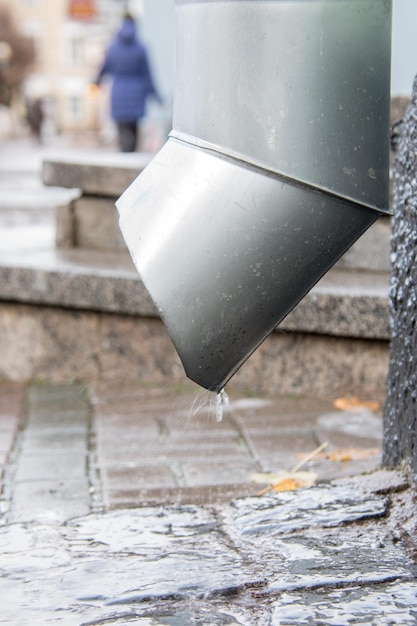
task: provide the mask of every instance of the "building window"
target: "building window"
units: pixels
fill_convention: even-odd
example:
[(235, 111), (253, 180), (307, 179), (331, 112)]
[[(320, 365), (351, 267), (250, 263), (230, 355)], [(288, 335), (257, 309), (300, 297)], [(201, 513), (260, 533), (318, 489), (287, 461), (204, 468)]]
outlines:
[(69, 122), (72, 124), (77, 124), (81, 122), (83, 118), (83, 102), (81, 97), (77, 95), (70, 95), (68, 101), (68, 112)]
[(67, 60), (69, 65), (74, 66), (79, 66), (83, 65), (84, 59), (84, 43), (81, 37), (77, 36), (68, 39), (67, 46)]

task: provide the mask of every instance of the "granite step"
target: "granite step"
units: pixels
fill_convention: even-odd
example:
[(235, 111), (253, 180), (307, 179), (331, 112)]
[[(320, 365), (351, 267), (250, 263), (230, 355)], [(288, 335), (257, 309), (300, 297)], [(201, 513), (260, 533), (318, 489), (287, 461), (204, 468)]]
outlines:
[[(143, 317), (154, 317), (159, 319), (159, 315), (127, 252), (78, 249), (59, 250), (53, 248), (36, 250), (0, 251), (0, 300), (42, 306), (56, 306), (85, 311), (98, 311)], [(371, 272), (335, 267), (326, 274), (279, 326), (277, 330), (349, 337), (389, 340), (389, 321), (388, 300), (389, 272)]]
[[(0, 377), (13, 380), (45, 379), (58, 382), (76, 379), (81, 381), (125, 379), (182, 384), (186, 378), (182, 366), (156, 310), (127, 252), (77, 249), (60, 250), (52, 246), (3, 249), (0, 253), (0, 351), (3, 356), (0, 365)], [(389, 273), (372, 272), (335, 268), (327, 273), (250, 358), (231, 380), (238, 388), (263, 393), (320, 394), (337, 393), (372, 394), (383, 397), (389, 352), (389, 309), (388, 305)]]

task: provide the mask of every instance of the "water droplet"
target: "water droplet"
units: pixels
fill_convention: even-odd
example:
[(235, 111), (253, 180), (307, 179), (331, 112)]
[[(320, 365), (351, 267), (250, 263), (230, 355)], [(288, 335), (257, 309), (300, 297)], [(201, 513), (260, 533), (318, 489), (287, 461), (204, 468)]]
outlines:
[(216, 398), (216, 421), (221, 422), (223, 418), (224, 412), (228, 408), (229, 404), (229, 399), (227, 394), (223, 388), (217, 393)]

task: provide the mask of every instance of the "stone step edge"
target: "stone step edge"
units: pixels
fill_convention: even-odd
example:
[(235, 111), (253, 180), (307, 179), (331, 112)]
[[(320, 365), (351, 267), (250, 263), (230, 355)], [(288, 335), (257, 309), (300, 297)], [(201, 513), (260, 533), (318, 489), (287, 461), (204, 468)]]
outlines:
[[(36, 254), (30, 263), (19, 262), (17, 257), (10, 262), (0, 260), (0, 301), (22, 303), (38, 306), (48, 306), (89, 311), (95, 311), (142, 317), (160, 317), (139, 276), (125, 255), (111, 255), (112, 262), (100, 266), (87, 260), (75, 250), (67, 254), (66, 262), (54, 265), (44, 263), (42, 259), (36, 264)], [(279, 325), (275, 332), (282, 331), (388, 341), (390, 337), (389, 312), (389, 274), (382, 272), (360, 272), (331, 269)], [(97, 253), (96, 257), (104, 258), (103, 253)]]

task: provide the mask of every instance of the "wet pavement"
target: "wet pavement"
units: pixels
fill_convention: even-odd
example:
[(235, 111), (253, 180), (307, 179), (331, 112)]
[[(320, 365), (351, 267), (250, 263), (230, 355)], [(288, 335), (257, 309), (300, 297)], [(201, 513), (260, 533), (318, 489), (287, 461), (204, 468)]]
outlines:
[[(404, 473), (379, 471), (382, 434), (381, 413), (361, 405), (353, 409), (336, 410), (332, 398), (257, 397), (233, 395), (220, 423), (216, 418), (216, 398), (192, 385), (177, 388), (91, 382), (90, 386), (0, 383), (0, 593), (3, 600), (0, 622), (17, 626), (53, 624), (71, 625), (214, 626), (232, 625), (253, 626), (373, 624), (417, 624), (417, 587), (415, 563), (415, 497)], [(25, 144), (0, 148), (0, 248), (15, 247), (17, 238), (27, 250), (53, 243), (55, 206), (61, 201), (63, 190), (41, 188), (38, 178), (40, 161), (49, 147), (29, 149)], [(259, 493), (283, 470), (288, 472), (325, 441), (329, 446), (302, 467), (317, 484), (296, 491)]]
[[(380, 471), (381, 413), (362, 404), (351, 409), (335, 410), (333, 399), (230, 396), (222, 421), (217, 421), (215, 396), (190, 385), (183, 388), (151, 387), (123, 383), (80, 385), (17, 384), (2, 382), (0, 386), (0, 591), (3, 601), (1, 622), (15, 625), (38, 624), (88, 625), (135, 624), (146, 626), (332, 624), (417, 624), (417, 586), (414, 556), (415, 545), (414, 494), (403, 473)], [(316, 485), (298, 490), (257, 494), (269, 483), (265, 473), (293, 469), (306, 454), (328, 441), (327, 452), (314, 457), (301, 468), (317, 475)]]

